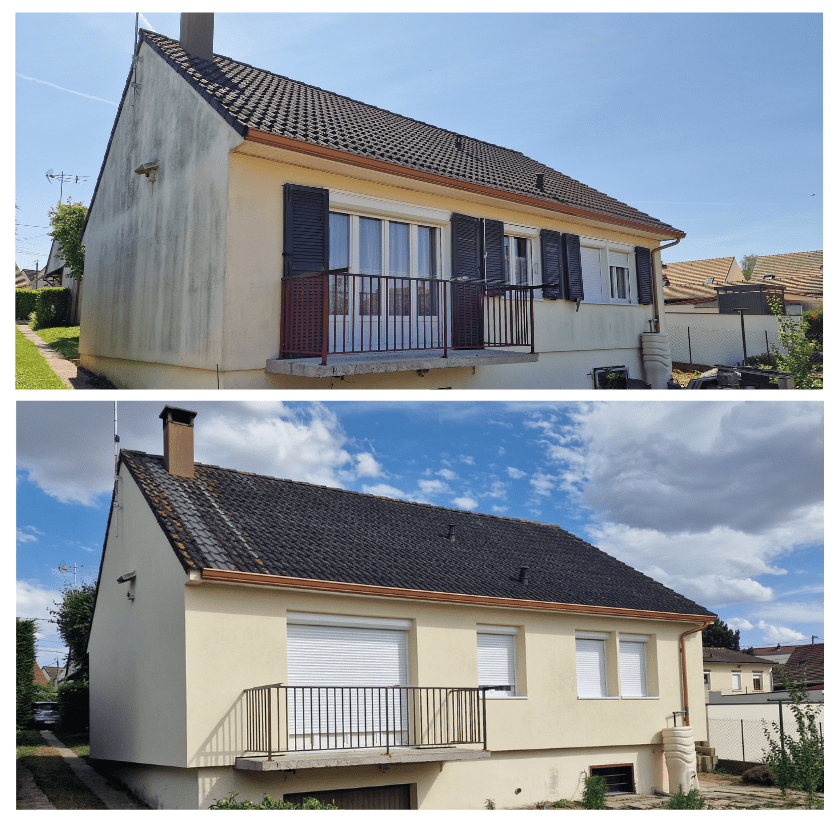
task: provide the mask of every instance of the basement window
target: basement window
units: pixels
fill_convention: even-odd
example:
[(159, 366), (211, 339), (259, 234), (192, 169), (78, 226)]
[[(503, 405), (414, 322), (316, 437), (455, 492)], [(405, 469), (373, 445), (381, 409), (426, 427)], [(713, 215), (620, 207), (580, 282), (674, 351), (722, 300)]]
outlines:
[(633, 764), (619, 764), (617, 765), (608, 765), (596, 767), (590, 767), (590, 776), (603, 776), (607, 785), (607, 795), (628, 794), (635, 794), (635, 788), (633, 770)]
[(627, 389), (628, 370), (626, 366), (621, 366), (601, 367), (593, 369), (594, 389)]

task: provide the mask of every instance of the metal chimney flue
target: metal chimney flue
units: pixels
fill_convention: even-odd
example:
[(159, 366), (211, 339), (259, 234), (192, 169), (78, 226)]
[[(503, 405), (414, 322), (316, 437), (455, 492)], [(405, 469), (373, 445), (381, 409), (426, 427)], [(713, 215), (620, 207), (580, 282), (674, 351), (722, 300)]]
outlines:
[(214, 13), (181, 13), (180, 20), (180, 34), (179, 41), (181, 46), (186, 53), (195, 57), (211, 61), (213, 60), (214, 18)]
[(448, 524), (448, 532), (447, 537), (450, 542), (455, 542), (455, 524)]
[(166, 405), (159, 416), (163, 421), (164, 461), (164, 467), (169, 474), (187, 478), (193, 478), (195, 474), (194, 449), (194, 419), (197, 413), (192, 411)]
[(525, 584), (529, 583), (529, 578), (528, 574), (529, 570), (529, 567), (521, 567), (520, 570), (518, 579), (520, 583)]

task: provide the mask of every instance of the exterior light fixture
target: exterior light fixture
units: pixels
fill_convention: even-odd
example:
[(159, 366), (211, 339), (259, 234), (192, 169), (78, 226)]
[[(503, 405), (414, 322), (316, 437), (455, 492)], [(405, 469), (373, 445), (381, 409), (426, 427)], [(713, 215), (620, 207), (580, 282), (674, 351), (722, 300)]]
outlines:
[(134, 174), (143, 175), (151, 182), (155, 182), (158, 170), (159, 170), (159, 162), (155, 160), (141, 165), (134, 170)]

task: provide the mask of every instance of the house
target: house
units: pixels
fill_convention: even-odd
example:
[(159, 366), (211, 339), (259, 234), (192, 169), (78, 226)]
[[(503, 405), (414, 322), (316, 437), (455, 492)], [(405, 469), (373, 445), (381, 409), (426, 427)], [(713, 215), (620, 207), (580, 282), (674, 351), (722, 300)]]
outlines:
[(15, 266), (15, 289), (32, 289), (32, 283), (30, 279), (26, 274), (25, 271), (20, 269), (16, 263)]
[(49, 680), (43, 669), (35, 662), (33, 662), (33, 684), (45, 686), (49, 683)]
[(60, 287), (66, 287), (70, 289), (70, 315), (69, 319), (71, 323), (79, 323), (82, 283), (72, 276), (72, 269), (67, 264), (62, 254), (61, 244), (53, 238), (45, 270), (45, 285)]
[(341, 806), (480, 809), (490, 797), (500, 808), (581, 796), (584, 775), (603, 774), (615, 793), (695, 784), (694, 740), (706, 740), (700, 631), (716, 618), (711, 612), (556, 526), (402, 501), (194, 463), (194, 412), (168, 406), (163, 409), (163, 457), (121, 450), (89, 636), (91, 753), (155, 808), (203, 808), (235, 791), (241, 799), (323, 797)]
[(775, 646), (761, 647), (757, 647), (753, 649), (753, 653), (758, 656), (774, 661), (776, 663), (785, 663), (788, 659), (793, 651), (796, 649), (797, 645), (782, 645), (778, 642)]
[(662, 264), (663, 289), (666, 312), (674, 305), (692, 306), (695, 311), (701, 310), (718, 311), (718, 295), (715, 288), (738, 281), (743, 281), (743, 274), (734, 256), (710, 259), (677, 262)]
[(824, 643), (812, 643), (795, 646), (786, 661), (780, 664), (774, 672), (773, 684), (776, 690), (784, 689), (782, 678), (782, 672), (793, 682), (804, 682), (809, 690), (824, 690)]
[(67, 675), (67, 667), (51, 666), (44, 666), (42, 669), (50, 683), (59, 684), (65, 680)]
[(784, 288), (789, 314), (793, 306), (801, 306), (801, 311), (823, 310), (823, 250), (812, 251), (762, 256), (758, 256), (748, 281), (752, 284), (759, 283), (770, 284)]
[(611, 372), (664, 389), (671, 373), (658, 252), (685, 237), (681, 231), (516, 151), (448, 131), (213, 53), (213, 15), (184, 14), (179, 41), (142, 29), (82, 234), (86, 255), (80, 343), (81, 365), (128, 388), (599, 388)]
[(772, 673), (774, 662), (770, 660), (725, 648), (713, 647), (703, 647), (703, 679), (706, 692), (717, 692), (723, 695), (743, 695), (762, 692), (772, 692), (773, 688)]

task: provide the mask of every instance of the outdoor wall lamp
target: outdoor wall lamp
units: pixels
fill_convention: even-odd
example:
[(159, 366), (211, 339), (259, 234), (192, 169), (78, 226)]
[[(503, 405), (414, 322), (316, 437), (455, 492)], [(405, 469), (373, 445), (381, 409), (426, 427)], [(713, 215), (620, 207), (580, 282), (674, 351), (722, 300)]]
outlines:
[(144, 175), (150, 182), (154, 182), (156, 179), (157, 173), (159, 169), (159, 160), (155, 160), (141, 165), (134, 170), (135, 174)]

